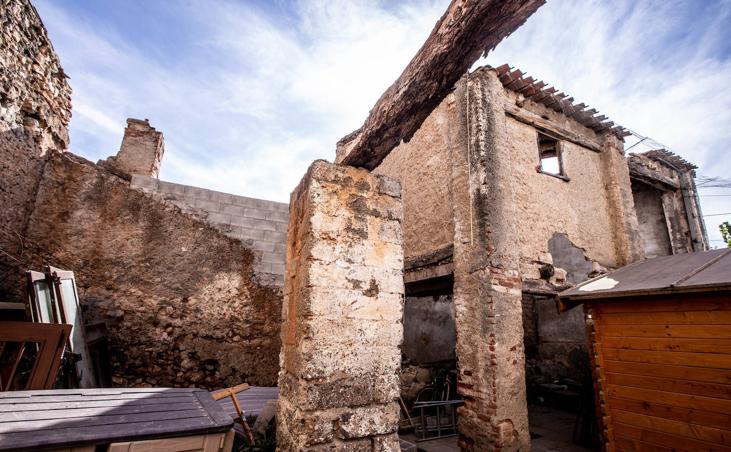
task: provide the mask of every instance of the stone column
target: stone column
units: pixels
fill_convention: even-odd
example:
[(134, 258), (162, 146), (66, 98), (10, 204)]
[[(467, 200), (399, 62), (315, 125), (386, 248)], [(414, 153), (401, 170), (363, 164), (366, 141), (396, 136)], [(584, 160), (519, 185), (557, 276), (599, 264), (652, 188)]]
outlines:
[(461, 102), (461, 122), (468, 145), (453, 149), (452, 189), (454, 200), (454, 299), (457, 335), (458, 391), (466, 402), (459, 412), (460, 446), (462, 450), (477, 451), (502, 450), (530, 450), (525, 383), (521, 289), (521, 282), (513, 214), (511, 156), (506, 143), (506, 128), (503, 104), (503, 88), (494, 72), (481, 70), (461, 82), (455, 94)]
[(398, 442), (400, 350), (402, 339), (403, 290), (402, 209), (399, 184), (391, 179), (359, 169), (316, 160), (291, 196), (290, 208), (280, 364), (277, 443), (279, 451), (400, 451)]
[(614, 237), (617, 266), (622, 266), (643, 259), (644, 255), (632, 192), (628, 165), (624, 156), (623, 144), (614, 134), (605, 134), (602, 138), (602, 161), (605, 187), (610, 208), (609, 212)]

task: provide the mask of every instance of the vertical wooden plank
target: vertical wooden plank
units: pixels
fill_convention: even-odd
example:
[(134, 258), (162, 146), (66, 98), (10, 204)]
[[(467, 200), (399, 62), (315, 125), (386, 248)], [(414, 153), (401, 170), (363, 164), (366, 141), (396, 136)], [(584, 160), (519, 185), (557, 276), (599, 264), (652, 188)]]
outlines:
[(221, 452), (232, 452), (235, 433), (234, 429), (230, 429), (225, 435), (223, 443), (221, 447)]
[(213, 434), (205, 435), (202, 447), (202, 452), (219, 452), (219, 447), (223, 439), (224, 434), (219, 433), (217, 434)]
[(129, 442), (124, 442), (120, 443), (116, 443), (110, 444), (109, 449), (108, 447), (108, 452), (129, 452), (130, 450), (131, 443)]
[(584, 311), (587, 318), (586, 324), (588, 353), (590, 358), (590, 366), (594, 383), (594, 387), (595, 407), (599, 433), (603, 451), (608, 452), (614, 452), (615, 448), (611, 432), (611, 423), (609, 419), (604, 417), (608, 416), (606, 396), (603, 385), (604, 380), (601, 354), (601, 345), (596, 343), (598, 336), (596, 332), (596, 328), (598, 321), (598, 311), (592, 303), (586, 303), (584, 306)]

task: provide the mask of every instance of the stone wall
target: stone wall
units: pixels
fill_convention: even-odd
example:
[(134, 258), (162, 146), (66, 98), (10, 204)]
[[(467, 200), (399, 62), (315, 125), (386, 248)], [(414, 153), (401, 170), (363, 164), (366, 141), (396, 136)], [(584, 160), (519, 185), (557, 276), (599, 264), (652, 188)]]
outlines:
[(454, 222), (454, 301), (457, 330), (458, 392), (465, 400), (465, 405), (459, 409), (460, 446), (465, 450), (530, 450), (525, 384), (520, 273), (512, 185), (513, 156), (508, 146), (507, 121), (501, 103), (496, 102), (503, 87), (496, 78), (477, 75), (463, 78), (455, 91), (455, 97), (461, 100), (456, 123), (463, 126), (455, 132), (455, 137), (466, 137), (470, 146), (453, 147), (452, 183)]
[(401, 182), (403, 192), (404, 212), (404, 252), (407, 259), (413, 257), (430, 253), (452, 244), (453, 238), (451, 186), (449, 182), (451, 162), (451, 151), (448, 145), (450, 130), (454, 128), (455, 112), (456, 105), (454, 95), (450, 94), (427, 118), (408, 143), (400, 143), (373, 172), (393, 177)]
[(51, 149), (64, 150), (68, 147), (69, 141), (67, 126), (71, 116), (71, 89), (58, 59), (48, 38), (47, 33), (34, 7), (27, 0), (0, 0), (0, 132), (12, 131), (20, 135), (24, 134), (32, 136), (41, 152)]
[[(25, 0), (0, 0), (0, 175), (0, 252), (0, 281), (15, 281), (15, 267), (25, 246), (23, 238), (26, 221), (44, 163), (42, 155), (50, 149), (65, 151), (69, 143), (67, 126), (71, 116), (71, 89), (41, 21), (33, 6)], [(0, 299), (10, 296), (3, 294), (0, 286)]]
[(162, 201), (169, 202), (181, 208), (183, 212), (197, 216), (227, 236), (241, 241), (249, 248), (255, 252), (255, 269), (258, 281), (264, 284), (283, 287), (286, 234), (288, 218), (288, 204), (246, 197), (163, 181), (150, 177), (134, 175), (131, 182), (132, 187), (143, 191)]
[(365, 170), (315, 161), (291, 196), (282, 333), (282, 343), (277, 434), (278, 451), (398, 451), (399, 391), (404, 283), (401, 226), (402, 212), (399, 183)]
[(38, 268), (47, 264), (74, 271), (86, 321), (104, 321), (109, 329), (114, 384), (122, 386), (196, 386), (218, 388), (246, 382), (262, 385), (275, 385), (278, 368), (279, 330), (281, 315), (281, 291), (257, 284), (254, 277), (254, 253), (238, 240), (227, 237), (200, 220), (129, 186), (128, 182), (100, 167), (71, 154), (50, 153), (37, 189), (36, 201), (28, 223), (23, 261), (19, 269)]

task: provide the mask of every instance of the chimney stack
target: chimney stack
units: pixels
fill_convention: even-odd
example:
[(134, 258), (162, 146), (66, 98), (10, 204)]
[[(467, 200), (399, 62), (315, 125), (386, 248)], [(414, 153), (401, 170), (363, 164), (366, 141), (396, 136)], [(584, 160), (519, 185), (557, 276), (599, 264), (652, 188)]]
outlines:
[(161, 162), (164, 152), (164, 145), (163, 134), (151, 126), (148, 119), (141, 120), (132, 118), (128, 118), (120, 150), (114, 158), (110, 158), (115, 168), (130, 175), (141, 175), (158, 178)]

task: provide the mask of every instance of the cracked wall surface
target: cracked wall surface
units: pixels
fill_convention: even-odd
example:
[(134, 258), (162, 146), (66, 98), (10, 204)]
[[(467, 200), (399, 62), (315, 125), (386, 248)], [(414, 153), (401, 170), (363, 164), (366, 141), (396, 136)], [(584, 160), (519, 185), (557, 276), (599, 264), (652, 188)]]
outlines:
[(277, 450), (322, 451), (398, 451), (399, 389), (404, 284), (401, 221), (403, 215), (399, 184), (388, 178), (360, 169), (315, 161), (291, 196), (282, 331), (282, 343), (277, 436)]

